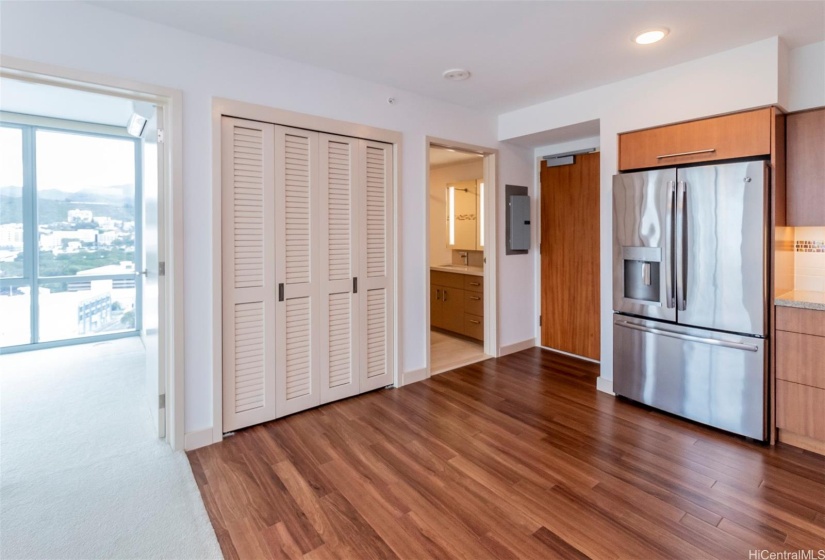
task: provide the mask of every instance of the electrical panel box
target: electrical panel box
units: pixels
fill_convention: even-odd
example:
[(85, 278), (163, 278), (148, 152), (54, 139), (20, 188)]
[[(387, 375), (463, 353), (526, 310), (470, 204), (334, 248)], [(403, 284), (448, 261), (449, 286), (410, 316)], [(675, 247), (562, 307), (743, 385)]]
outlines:
[(529, 251), (531, 240), (530, 198), (527, 193), (527, 187), (523, 187), (511, 185), (506, 185), (506, 254), (525, 254)]

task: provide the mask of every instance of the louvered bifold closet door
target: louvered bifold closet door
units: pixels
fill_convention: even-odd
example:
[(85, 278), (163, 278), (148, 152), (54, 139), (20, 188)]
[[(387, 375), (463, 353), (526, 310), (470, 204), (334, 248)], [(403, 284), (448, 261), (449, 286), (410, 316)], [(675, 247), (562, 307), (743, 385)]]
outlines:
[(355, 279), (358, 274), (358, 194), (359, 188), (358, 167), (359, 139), (319, 134), (319, 197), (323, 219), (320, 225), (321, 259), (321, 337), (320, 365), (321, 377), (321, 402), (324, 403), (359, 394), (358, 360), (359, 356), (357, 341), (359, 313)]
[(276, 332), (276, 359), (277, 413), (279, 417), (312, 407), (320, 404), (320, 306), (318, 301), (320, 273), (320, 225), (322, 221), (317, 193), (319, 176), (318, 133), (297, 129), (275, 126), (275, 189), (277, 197), (275, 212), (276, 233), (278, 241), (276, 248), (276, 263), (279, 297)]
[(274, 149), (274, 125), (264, 124), (223, 117), (221, 142), (222, 220), (223, 410), (223, 430), (230, 431), (276, 418), (275, 357), (275, 330), (276, 316), (274, 163), (271, 155)]
[(359, 170), (362, 186), (360, 193), (359, 216), (359, 289), (360, 323), (359, 327), (360, 365), (360, 392), (367, 391), (393, 384), (393, 286), (392, 223), (393, 145), (361, 140), (359, 154)]

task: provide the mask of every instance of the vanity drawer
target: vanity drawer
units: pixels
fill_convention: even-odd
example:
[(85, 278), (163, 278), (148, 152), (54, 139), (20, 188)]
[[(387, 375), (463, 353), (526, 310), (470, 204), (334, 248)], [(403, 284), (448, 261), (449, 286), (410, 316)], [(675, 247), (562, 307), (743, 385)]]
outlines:
[(483, 276), (464, 275), (464, 284), (463, 286), (465, 290), (477, 292), (483, 292)]
[(464, 291), (465, 296), (464, 307), (465, 312), (474, 315), (483, 316), (484, 310), (483, 294), (479, 292)]
[(459, 273), (446, 272), (431, 270), (430, 273), (430, 280), (431, 284), (453, 288), (462, 289), (464, 288), (464, 275)]
[(464, 334), (469, 337), (479, 340), (483, 340), (484, 336), (484, 321), (482, 316), (475, 315), (468, 313), (464, 313)]

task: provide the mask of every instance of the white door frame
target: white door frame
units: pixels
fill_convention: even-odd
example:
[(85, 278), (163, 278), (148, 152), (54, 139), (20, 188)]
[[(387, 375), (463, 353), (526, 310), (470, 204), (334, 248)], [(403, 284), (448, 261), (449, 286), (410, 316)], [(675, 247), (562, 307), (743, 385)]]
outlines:
[(426, 345), (426, 377), (431, 377), (430, 292), (430, 168), (429, 152), (432, 146), (451, 148), (484, 155), (484, 215), (485, 229), (483, 233), (484, 247), (484, 353), (492, 357), (498, 357), (501, 351), (498, 342), (497, 243), (497, 198), (498, 176), (497, 172), (498, 150), (486, 147), (429, 136), (425, 138), (425, 166), (426, 174), (424, 194), (426, 213), (425, 219), (427, 224), (425, 237), (426, 261), (425, 301), (426, 309), (425, 335)]
[(223, 440), (222, 375), (223, 357), (222, 353), (223, 335), (222, 302), (222, 236), (221, 133), (221, 117), (226, 116), (321, 132), (335, 135), (366, 139), (393, 145), (394, 160), (392, 224), (392, 240), (393, 254), (390, 284), (393, 288), (393, 349), (394, 387), (401, 385), (402, 352), (399, 342), (401, 338), (400, 326), (401, 322), (399, 286), (401, 254), (398, 231), (399, 217), (399, 197), (401, 170), (401, 144), (403, 136), (401, 132), (238, 101), (222, 98), (213, 98), (212, 105), (212, 229), (213, 263), (212, 269), (213, 295), (213, 331), (212, 346), (213, 374), (212, 444)]
[(166, 265), (165, 280), (166, 306), (159, 311), (159, 336), (163, 340), (159, 366), (166, 374), (166, 411), (167, 441), (174, 450), (184, 449), (184, 353), (183, 276), (182, 133), (182, 93), (178, 90), (90, 72), (51, 65), (3, 55), (0, 61), (0, 76), (7, 78), (141, 101), (149, 102), (162, 107), (164, 112), (164, 157), (165, 161), (164, 196), (159, 202), (163, 204), (164, 222), (159, 229), (159, 247)]

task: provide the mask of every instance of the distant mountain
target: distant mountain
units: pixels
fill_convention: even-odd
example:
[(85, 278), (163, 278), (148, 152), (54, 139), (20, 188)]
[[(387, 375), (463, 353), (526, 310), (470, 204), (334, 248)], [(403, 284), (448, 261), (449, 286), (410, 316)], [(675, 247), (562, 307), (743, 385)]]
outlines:
[(38, 191), (38, 196), (41, 200), (45, 199), (52, 200), (60, 200), (76, 202), (101, 203), (124, 203), (134, 199), (134, 187), (131, 185), (117, 185), (119, 186), (88, 188), (74, 192), (65, 191), (58, 189), (46, 189)]
[[(120, 204), (133, 200), (134, 196), (134, 185), (117, 185), (115, 186), (86, 188), (80, 191), (72, 192), (59, 189), (43, 189), (38, 191), (38, 198), (42, 200), (56, 200), (83, 203), (97, 203)], [(0, 188), (0, 197), (21, 197), (23, 188), (17, 186), (5, 186)]]
[[(134, 187), (130, 185), (119, 185), (117, 186), (85, 189), (77, 192), (71, 192), (58, 189), (46, 189), (38, 192), (38, 208), (39, 222), (43, 225), (58, 222), (66, 222), (69, 209), (91, 210), (94, 216), (104, 216), (119, 220), (134, 220)], [(22, 213), (21, 188), (14, 186), (0, 187), (0, 224), (21, 222)]]
[(0, 188), (0, 196), (18, 198), (22, 196), (22, 187), (14, 186), (5, 186)]

